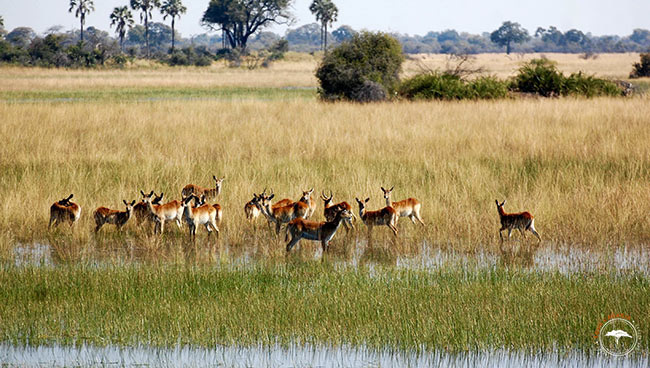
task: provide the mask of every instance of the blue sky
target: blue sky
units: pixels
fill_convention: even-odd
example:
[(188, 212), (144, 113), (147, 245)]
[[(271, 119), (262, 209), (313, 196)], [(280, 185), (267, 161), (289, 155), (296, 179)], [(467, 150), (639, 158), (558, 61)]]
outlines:
[[(429, 31), (452, 29), (473, 33), (489, 32), (495, 29), (505, 20), (516, 21), (533, 33), (538, 26), (546, 27), (553, 25), (564, 31), (574, 28), (597, 35), (609, 34), (628, 35), (636, 28), (650, 29), (650, 1), (644, 0), (535, 0), (498, 0), (492, 1), (470, 0), (441, 0), (433, 1), (411, 0), (334, 0), (339, 9), (339, 18), (334, 27), (346, 24), (356, 29), (378, 30), (422, 35)], [(18, 26), (29, 26), (39, 33), (54, 25), (62, 25), (65, 29), (78, 28), (78, 20), (67, 11), (69, 0), (0, 0), (0, 14), (4, 17), (6, 29), (10, 30)], [(177, 23), (177, 28), (184, 37), (205, 32), (199, 21), (210, 0), (183, 0), (189, 11)], [(96, 11), (87, 17), (87, 26), (94, 26), (109, 31), (109, 15), (114, 7), (128, 4), (128, 0), (95, 0)], [(293, 11), (296, 18), (294, 27), (315, 21), (308, 9), (311, 0), (294, 0)], [(287, 27), (273, 27), (272, 31), (283, 35)], [(155, 12), (153, 21), (162, 21), (162, 16)]]

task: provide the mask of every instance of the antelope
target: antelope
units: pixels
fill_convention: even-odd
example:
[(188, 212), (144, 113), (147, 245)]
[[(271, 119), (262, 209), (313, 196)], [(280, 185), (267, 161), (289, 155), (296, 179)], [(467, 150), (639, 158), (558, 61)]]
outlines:
[(333, 194), (330, 190), (330, 195), (328, 198), (322, 191), (321, 198), (324, 202), (324, 216), (327, 221), (331, 221), (335, 218), (337, 213), (347, 209), (351, 214), (351, 218), (346, 218), (344, 222), (344, 226), (346, 227), (346, 231), (350, 232), (349, 231), (351, 228), (354, 229), (354, 225), (352, 224), (351, 219), (357, 219), (352, 213), (352, 209), (351, 205), (347, 202), (343, 201), (336, 204), (332, 206)]
[(261, 212), (259, 208), (255, 205), (255, 201), (258, 195), (254, 193), (253, 195), (253, 199), (245, 204), (244, 209), (245, 215), (247, 220), (252, 221), (253, 221), (258, 217)]
[(391, 229), (396, 237), (398, 235), (398, 231), (396, 227), (398, 217), (397, 213), (393, 207), (388, 206), (376, 211), (367, 211), (365, 207), (366, 203), (371, 199), (368, 198), (362, 201), (357, 198), (355, 198), (359, 206), (359, 215), (361, 219), (368, 228), (368, 236), (370, 237), (373, 226), (378, 226), (385, 225)]
[(285, 241), (288, 241), (289, 233), (291, 233), (291, 239), (286, 247), (286, 251), (290, 252), (294, 245), (298, 243), (302, 239), (317, 241), (321, 241), (323, 252), (328, 250), (330, 240), (332, 239), (339, 228), (342, 221), (351, 218), (352, 216), (351, 212), (346, 209), (343, 209), (335, 214), (334, 219), (323, 222), (318, 222), (297, 218), (289, 222), (286, 229)]
[(218, 238), (219, 230), (216, 223), (217, 211), (212, 205), (206, 204), (194, 208), (189, 205), (189, 202), (193, 199), (198, 199), (195, 194), (191, 194), (187, 197), (184, 197), (181, 202), (183, 217), (189, 228), (189, 234), (191, 242), (195, 242), (196, 236), (196, 228), (200, 225), (204, 225), (208, 233), (208, 239), (213, 229), (216, 233)]
[(146, 195), (142, 190), (140, 192), (146, 205), (150, 215), (155, 224), (154, 233), (159, 231), (161, 235), (164, 231), (164, 226), (166, 221), (175, 221), (179, 229), (181, 228), (181, 222), (183, 211), (182, 206), (180, 201), (174, 200), (162, 205), (153, 205), (152, 202), (154, 191)]
[(130, 204), (126, 200), (122, 200), (126, 206), (126, 211), (122, 211), (114, 210), (104, 207), (100, 207), (96, 209), (93, 216), (96, 224), (95, 231), (96, 234), (104, 224), (115, 224), (119, 231), (127, 222), (130, 218), (132, 214), (134, 206), (136, 202), (134, 199)]
[[(136, 225), (140, 226), (145, 220), (151, 220), (150, 213), (144, 200), (139, 201), (133, 208), (133, 214), (135, 217)], [(165, 193), (161, 193), (158, 197), (154, 192), (154, 197), (151, 202), (154, 205), (159, 205)]]
[(222, 183), (225, 178), (217, 179), (217, 177), (213, 175), (213, 179), (215, 182), (215, 189), (201, 187), (197, 185), (191, 184), (186, 185), (182, 190), (182, 198), (185, 198), (193, 194), (199, 197), (203, 194), (205, 194), (208, 200), (216, 198), (221, 192)]
[(308, 200), (305, 194), (312, 194), (309, 192), (304, 192), (303, 196), (300, 201), (280, 207), (272, 208), (270, 205), (270, 200), (274, 198), (274, 194), (272, 193), (268, 196), (263, 194), (259, 196), (255, 202), (261, 212), (266, 216), (269, 223), (274, 222), (276, 225), (276, 234), (279, 234), (282, 224), (287, 223), (296, 218), (300, 217), (304, 218), (309, 208), (307, 202)]
[(500, 205), (498, 200), (495, 200), (500, 218), (501, 226), (499, 233), (502, 242), (503, 240), (502, 231), (508, 229), (508, 239), (510, 239), (513, 229), (517, 229), (525, 239), (525, 231), (528, 230), (534, 234), (541, 243), (541, 238), (534, 227), (534, 217), (530, 212), (510, 213), (506, 213), (503, 208), (506, 201), (505, 199)]
[(51, 205), (50, 210), (50, 217), (48, 227), (48, 231), (54, 223), (57, 228), (60, 223), (65, 222), (69, 222), (71, 227), (79, 220), (81, 213), (81, 207), (77, 204), (69, 200), (74, 196), (71, 193), (68, 197), (56, 202)]
[(386, 200), (386, 205), (394, 208), (398, 215), (398, 217), (409, 217), (414, 224), (416, 219), (423, 225), (425, 225), (421, 217), (420, 212), (421, 204), (417, 199), (413, 198), (408, 198), (404, 200), (396, 202), (392, 202), (390, 198), (392, 192), (394, 188), (394, 186), (387, 190), (381, 186), (383, 193)]
[[(220, 204), (213, 204), (212, 206), (217, 212), (216, 217), (216, 221), (217, 225), (219, 225), (223, 219), (223, 215), (222, 208)], [(194, 208), (202, 206), (206, 204), (207, 203), (205, 194), (203, 194), (199, 200), (198, 196), (195, 200)]]

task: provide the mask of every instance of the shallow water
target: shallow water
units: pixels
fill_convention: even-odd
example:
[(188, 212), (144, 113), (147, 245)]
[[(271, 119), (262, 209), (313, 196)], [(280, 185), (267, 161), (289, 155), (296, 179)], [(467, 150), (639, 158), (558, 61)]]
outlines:
[(648, 356), (634, 356), (615, 358), (601, 353), (589, 356), (579, 352), (571, 352), (564, 354), (532, 354), (502, 350), (487, 352), (474, 352), (455, 354), (450, 354), (443, 352), (417, 353), (407, 353), (343, 347), (316, 347), (308, 345), (302, 346), (295, 345), (285, 348), (279, 346), (261, 347), (218, 346), (210, 349), (182, 346), (171, 348), (156, 348), (144, 346), (128, 347), (107, 346), (103, 347), (84, 345), (77, 347), (49, 346), (27, 347), (0, 344), (0, 363), (4, 365), (30, 367), (89, 366), (129, 367), (142, 366), (169, 367), (204, 367), (208, 366), (229, 367), (430, 367), (434, 366), (457, 367), (647, 367), (650, 363)]
[[(568, 275), (578, 273), (597, 273), (620, 274), (634, 272), (650, 277), (650, 250), (639, 246), (633, 247), (621, 246), (606, 250), (596, 250), (568, 245), (546, 246), (531, 250), (523, 247), (509, 251), (492, 252), (481, 250), (470, 254), (450, 249), (445, 249), (422, 242), (415, 250), (408, 254), (397, 254), (385, 248), (369, 249), (364, 242), (358, 242), (356, 247), (348, 254), (328, 256), (334, 263), (341, 267), (357, 267), (361, 265), (372, 267), (379, 265), (418, 270), (435, 270), (445, 267), (458, 267), (469, 269), (503, 267), (517, 267), (521, 270), (535, 272), (557, 272)], [(57, 266), (51, 247), (47, 244), (35, 243), (29, 245), (19, 244), (14, 249), (14, 266)], [(221, 246), (218, 251), (219, 264), (238, 268), (253, 264), (266, 256), (260, 255), (254, 247), (249, 248)], [(123, 255), (112, 253), (108, 262), (102, 260), (102, 256), (99, 252), (90, 259), (91, 263), (100, 265), (104, 262), (114, 264), (116, 260), (125, 263), (138, 262), (138, 258), (128, 253)], [(296, 249), (307, 259), (321, 259), (322, 253), (319, 247), (307, 247), (303, 249)]]

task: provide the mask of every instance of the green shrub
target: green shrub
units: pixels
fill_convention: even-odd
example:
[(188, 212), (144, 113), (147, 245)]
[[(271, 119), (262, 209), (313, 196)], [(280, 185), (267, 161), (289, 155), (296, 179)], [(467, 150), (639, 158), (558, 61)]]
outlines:
[(464, 81), (458, 76), (446, 73), (437, 73), (425, 73), (417, 75), (403, 82), (400, 87), (400, 95), (408, 99), (415, 100), (427, 100), (434, 99), (447, 100), (470, 99), (486, 99), (505, 98), (508, 93), (507, 84), (493, 76), (481, 77), (473, 81)]
[(546, 59), (534, 59), (525, 64), (519, 69), (519, 73), (514, 77), (511, 89), (520, 92), (538, 94), (545, 97), (559, 96), (563, 94), (565, 78), (557, 68), (554, 62)]
[(640, 63), (633, 63), (633, 70), (630, 74), (630, 78), (650, 77), (650, 53), (645, 53), (640, 55)]
[(557, 68), (554, 62), (544, 59), (534, 59), (520, 67), (518, 74), (513, 78), (510, 86), (511, 90), (518, 92), (531, 93), (537, 94), (545, 97), (564, 96), (572, 95), (577, 96), (593, 97), (598, 96), (621, 96), (624, 92), (613, 82), (587, 75), (581, 72), (571, 74), (569, 77), (565, 77)]
[[(323, 100), (346, 100), (366, 102), (368, 98), (373, 101), (382, 95), (384, 99), (398, 88), (399, 82), (399, 74), (404, 57), (400, 43), (390, 35), (382, 33), (361, 32), (337, 47), (325, 56), (318, 69), (316, 75), (320, 82), (319, 94)], [(377, 91), (379, 85), (384, 92)]]

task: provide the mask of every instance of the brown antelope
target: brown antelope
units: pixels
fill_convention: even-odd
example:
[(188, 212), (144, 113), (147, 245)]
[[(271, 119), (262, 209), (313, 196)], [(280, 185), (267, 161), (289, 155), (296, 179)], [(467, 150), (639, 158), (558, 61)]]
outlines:
[(126, 206), (126, 210), (124, 211), (113, 210), (105, 207), (100, 207), (96, 209), (93, 215), (96, 225), (95, 232), (97, 233), (101, 228), (105, 224), (111, 224), (115, 225), (119, 231), (127, 222), (130, 218), (136, 201), (134, 200), (130, 203), (126, 202), (126, 200), (122, 200)]
[(367, 211), (365, 207), (366, 203), (371, 199), (369, 198), (365, 199), (365, 201), (362, 201), (357, 198), (355, 198), (359, 206), (359, 215), (361, 219), (368, 228), (368, 235), (370, 238), (373, 226), (378, 226), (385, 225), (391, 229), (396, 237), (398, 235), (398, 231), (396, 227), (398, 216), (396, 211), (392, 207), (388, 206), (376, 211)]
[(517, 229), (525, 239), (525, 231), (528, 230), (534, 234), (541, 243), (541, 238), (534, 227), (534, 218), (532, 214), (528, 212), (512, 213), (506, 213), (503, 208), (506, 201), (505, 199), (500, 205), (497, 199), (495, 200), (500, 218), (501, 226), (499, 233), (502, 242), (503, 240), (502, 231), (508, 229), (508, 239), (510, 239), (513, 229)]
[(50, 210), (50, 217), (48, 227), (49, 230), (53, 224), (57, 227), (60, 223), (65, 222), (69, 222), (71, 227), (79, 220), (81, 213), (81, 207), (77, 204), (69, 200), (74, 196), (71, 193), (68, 197), (56, 202), (51, 205)]
[[(142, 200), (136, 204), (133, 208), (133, 214), (136, 221), (136, 225), (140, 226), (143, 222), (147, 220), (151, 220), (151, 216), (146, 203)], [(159, 197), (154, 192), (154, 199), (150, 202), (154, 205), (159, 205), (162, 199), (163, 199), (164, 193), (161, 193)]]
[(349, 233), (349, 229), (354, 229), (354, 225), (352, 224), (351, 220), (356, 218), (352, 213), (352, 209), (351, 205), (347, 202), (343, 201), (336, 204), (332, 206), (333, 194), (330, 190), (330, 195), (328, 198), (322, 191), (321, 198), (324, 202), (324, 216), (327, 221), (331, 221), (335, 218), (337, 213), (346, 210), (350, 212), (352, 218), (344, 218), (344, 225)]
[(203, 194), (205, 194), (207, 199), (210, 200), (215, 198), (221, 193), (222, 183), (225, 178), (217, 179), (217, 177), (213, 175), (213, 179), (215, 182), (215, 188), (211, 189), (212, 188), (207, 188), (201, 187), (197, 185), (191, 184), (186, 185), (182, 190), (182, 198), (185, 198), (192, 194), (193, 194), (199, 197)]
[[(303, 219), (309, 208), (307, 202), (308, 200), (304, 194), (300, 201), (287, 205), (281, 207), (271, 208), (270, 201), (274, 198), (274, 194), (272, 193), (268, 196), (261, 194), (255, 202), (261, 212), (266, 216), (269, 223), (274, 222), (276, 225), (276, 234), (279, 234), (282, 224), (288, 223), (292, 220), (301, 217)], [(311, 192), (303, 192), (307, 194)]]
[(159, 232), (161, 235), (164, 231), (164, 226), (166, 221), (175, 221), (179, 229), (181, 228), (181, 222), (183, 211), (182, 206), (180, 201), (174, 200), (162, 205), (153, 205), (152, 202), (154, 191), (146, 195), (141, 189), (140, 193), (143, 195), (143, 200), (146, 204), (150, 215), (155, 224), (154, 233)]
[(208, 233), (208, 239), (213, 229), (216, 233), (217, 238), (218, 237), (219, 231), (216, 221), (217, 211), (211, 204), (205, 204), (194, 208), (189, 205), (189, 202), (193, 199), (197, 199), (194, 194), (189, 194), (191, 195), (182, 199), (181, 204), (183, 211), (183, 218), (188, 225), (190, 240), (195, 242), (196, 236), (196, 228), (200, 225), (204, 225)]
[[(216, 222), (219, 226), (223, 218), (223, 213), (222, 208), (220, 204), (213, 204), (212, 206), (217, 211), (216, 218)], [(196, 198), (195, 199), (194, 208), (199, 207), (204, 205), (207, 203), (206, 196), (207, 195), (203, 194), (200, 199)]]
[(392, 192), (394, 188), (394, 186), (387, 190), (381, 186), (383, 193), (386, 200), (386, 205), (394, 208), (398, 215), (398, 217), (409, 217), (414, 224), (416, 219), (423, 225), (425, 224), (421, 218), (420, 212), (421, 204), (417, 199), (413, 198), (408, 198), (404, 200), (396, 202), (392, 202), (390, 198)]
[(289, 232), (291, 235), (291, 239), (285, 248), (288, 253), (296, 243), (297, 244), (302, 239), (317, 241), (321, 241), (323, 252), (328, 250), (330, 240), (332, 239), (339, 228), (342, 221), (351, 218), (352, 214), (346, 208), (336, 213), (334, 219), (324, 222), (318, 222), (297, 218), (289, 222), (286, 229), (285, 241), (288, 241)]
[(253, 199), (245, 204), (244, 209), (245, 215), (247, 220), (252, 221), (253, 221), (258, 217), (261, 212), (259, 208), (255, 205), (255, 201), (258, 195), (254, 193), (253, 195)]

